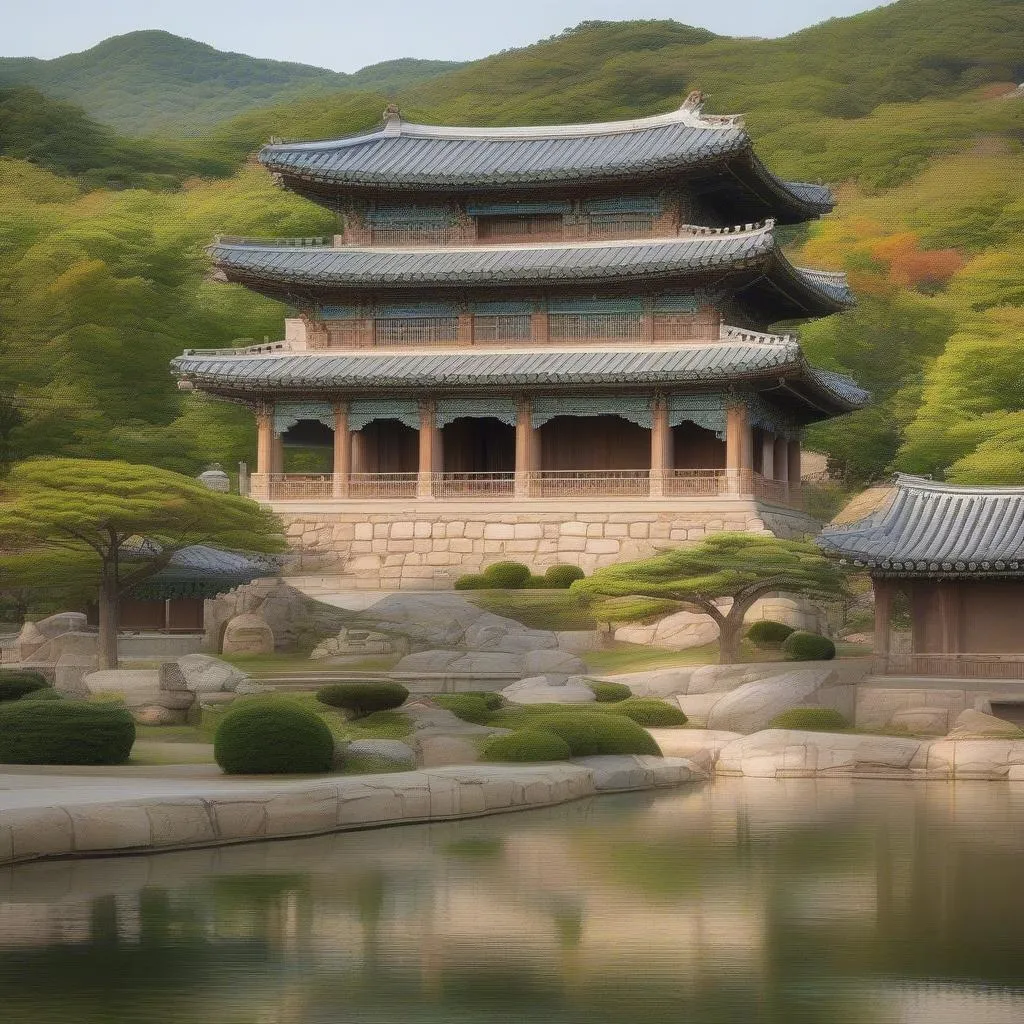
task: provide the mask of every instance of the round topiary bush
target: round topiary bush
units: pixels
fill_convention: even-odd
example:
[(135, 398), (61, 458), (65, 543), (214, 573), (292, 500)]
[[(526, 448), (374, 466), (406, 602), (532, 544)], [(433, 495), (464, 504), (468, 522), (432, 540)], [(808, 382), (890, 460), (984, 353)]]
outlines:
[(128, 760), (135, 738), (135, 724), (129, 711), (123, 705), (77, 701), (27, 700), (7, 701), (0, 706), (0, 763), (19, 764), (90, 765), (111, 765), (123, 763)]
[(450, 711), (462, 720), (476, 724), (483, 724), (491, 715), (491, 709), (482, 695), (476, 693), (441, 694), (433, 697), (434, 703), (443, 708)]
[(587, 684), (594, 693), (597, 702), (606, 703), (625, 701), (633, 696), (631, 689), (624, 684), (602, 681), (594, 681)]
[(746, 638), (757, 648), (775, 648), (781, 646), (788, 637), (795, 632), (793, 628), (779, 621), (765, 619), (753, 623), (746, 632)]
[(484, 747), (481, 756), (484, 761), (497, 762), (538, 762), (564, 760), (571, 756), (570, 746), (566, 741), (553, 733), (536, 729), (523, 729), (504, 736), (495, 737), (488, 741)]
[(543, 731), (552, 733), (564, 740), (568, 745), (572, 756), (583, 756), (601, 754), (660, 754), (660, 749), (652, 737), (640, 726), (630, 718), (617, 714), (597, 714), (584, 712), (545, 715), (537, 724)]
[(43, 701), (64, 700), (64, 694), (52, 687), (45, 687), (30, 692), (20, 699), (23, 701)]
[(361, 718), (378, 711), (390, 710), (401, 706), (409, 696), (409, 691), (399, 683), (387, 681), (359, 681), (330, 684), (319, 689), (316, 694), (317, 700), (324, 704), (346, 710), (354, 718)]
[(849, 728), (851, 723), (839, 712), (831, 708), (821, 707), (796, 707), (783, 712), (773, 718), (769, 724), (769, 728), (811, 731), (836, 731)]
[(32, 692), (46, 688), (50, 685), (42, 674), (30, 671), (1, 671), (0, 676), (0, 702), (17, 700)]
[(329, 772), (334, 764), (334, 738), (328, 726), (314, 711), (291, 702), (275, 698), (262, 698), (237, 704), (227, 711), (217, 727), (214, 739), (214, 754), (217, 764), (228, 774), (301, 774)]
[(544, 578), (548, 586), (553, 589), (568, 589), (575, 580), (585, 579), (585, 573), (579, 566), (562, 563), (549, 566), (544, 575)]
[(617, 703), (609, 710), (627, 717), (643, 727), (669, 727), (686, 725), (688, 720), (686, 715), (679, 707), (657, 698), (643, 698), (634, 697)]
[(481, 574), (468, 574), (458, 577), (454, 585), (454, 589), (459, 590), (476, 590), (489, 589), (492, 585), (486, 577)]
[(491, 587), (498, 589), (519, 589), (528, 583), (531, 577), (531, 573), (528, 567), (521, 563), (510, 561), (501, 561), (484, 568), (483, 575)]
[(832, 660), (835, 656), (836, 652), (834, 643), (828, 638), (811, 632), (797, 631), (791, 634), (782, 645), (782, 649), (790, 660), (801, 661)]

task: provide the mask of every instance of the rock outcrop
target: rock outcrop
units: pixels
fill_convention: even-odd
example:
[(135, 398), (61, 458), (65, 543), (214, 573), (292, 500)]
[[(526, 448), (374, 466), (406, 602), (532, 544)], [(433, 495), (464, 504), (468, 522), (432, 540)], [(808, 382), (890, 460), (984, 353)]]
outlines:
[(583, 676), (572, 676), (567, 678), (539, 675), (523, 679), (502, 689), (501, 694), (512, 703), (523, 704), (557, 703), (572, 704), (582, 704), (595, 702), (596, 698), (593, 690)]

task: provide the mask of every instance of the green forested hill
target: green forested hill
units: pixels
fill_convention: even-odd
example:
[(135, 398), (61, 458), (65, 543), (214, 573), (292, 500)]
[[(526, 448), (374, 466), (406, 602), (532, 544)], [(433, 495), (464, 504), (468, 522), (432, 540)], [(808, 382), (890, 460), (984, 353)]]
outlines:
[[(1024, 76), (1024, 4), (1019, 0), (903, 0), (860, 16), (832, 21), (781, 40), (734, 40), (668, 22), (591, 23), (531, 47), (495, 55), (398, 94), (405, 117), (445, 123), (519, 123), (617, 118), (671, 109), (694, 87), (710, 92), (709, 111), (743, 112), (763, 158), (783, 175), (833, 183), (840, 201), (836, 212), (791, 238), (797, 261), (847, 271), (861, 299), (857, 309), (802, 328), (805, 350), (818, 364), (852, 373), (877, 393), (873, 408), (815, 430), (810, 441), (827, 452), (851, 486), (898, 468), (971, 480), (1024, 482), (1024, 242), (1024, 98), (1006, 98)], [(233, 406), (177, 395), (165, 362), (183, 348), (279, 334), (283, 309), (240, 289), (207, 283), (202, 247), (214, 233), (309, 235), (331, 232), (328, 213), (281, 191), (244, 158), (269, 136), (319, 138), (362, 129), (378, 121), (386, 93), (350, 91), (247, 112), (214, 128), (208, 138), (166, 151), (238, 170), (220, 181), (197, 175), (178, 190), (89, 190), (89, 181), (0, 158), (0, 382), (20, 380), (27, 423), (13, 434), (18, 452), (114, 455), (190, 470), (213, 458), (228, 463), (252, 453), (252, 423)]]
[(451, 62), (402, 59), (370, 66), (350, 75), (300, 64), (253, 58), (242, 54), (221, 52), (211, 46), (153, 29), (112, 37), (85, 51), (47, 60), (28, 58), (0, 58), (0, 86), (31, 86), (53, 98), (73, 101), (95, 119), (130, 134), (193, 134), (218, 121), (235, 116), (247, 110), (305, 95), (321, 95), (342, 90), (365, 89), (393, 92), (459, 66)]

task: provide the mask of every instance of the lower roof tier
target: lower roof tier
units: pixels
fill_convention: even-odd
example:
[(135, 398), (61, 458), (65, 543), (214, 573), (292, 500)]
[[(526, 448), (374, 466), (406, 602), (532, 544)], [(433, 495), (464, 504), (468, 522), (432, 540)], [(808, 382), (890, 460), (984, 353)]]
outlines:
[(844, 275), (793, 267), (779, 247), (769, 224), (759, 228), (663, 238), (594, 243), (426, 248), (291, 246), (253, 240), (215, 243), (209, 250), (214, 262), (226, 279), (292, 305), (345, 304), (372, 296), (507, 295), (539, 290), (628, 289), (650, 292), (701, 283), (720, 287), (763, 311), (765, 323), (827, 315), (851, 307), (854, 301)]
[(846, 376), (809, 367), (794, 339), (771, 344), (724, 342), (667, 349), (633, 348), (594, 350), (447, 351), (388, 354), (211, 355), (186, 353), (172, 361), (173, 373), (193, 387), (227, 397), (307, 396), (439, 392), (505, 394), (510, 387), (545, 392), (597, 388), (617, 391), (648, 387), (706, 390), (732, 385), (767, 393), (802, 422), (815, 422), (864, 407), (871, 396)]
[(891, 485), (872, 488), (856, 498), (818, 538), (819, 545), (828, 552), (839, 555), (882, 576), (1011, 576), (1024, 577), (1024, 487), (960, 486), (899, 474)]

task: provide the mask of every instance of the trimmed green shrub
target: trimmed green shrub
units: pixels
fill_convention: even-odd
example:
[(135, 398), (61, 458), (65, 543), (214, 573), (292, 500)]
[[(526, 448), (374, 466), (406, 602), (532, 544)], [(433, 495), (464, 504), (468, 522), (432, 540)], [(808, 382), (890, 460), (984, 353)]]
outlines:
[(239, 703), (227, 711), (217, 727), (214, 739), (214, 757), (221, 769), (228, 774), (328, 773), (334, 765), (334, 739), (329, 727), (314, 711), (291, 702), (269, 697)]
[(548, 567), (544, 575), (544, 579), (549, 587), (553, 589), (568, 589), (574, 581), (585, 578), (585, 572), (577, 565), (561, 563)]
[(454, 589), (459, 590), (481, 590), (490, 589), (492, 585), (488, 579), (481, 574), (468, 574), (458, 577), (454, 585)]
[(633, 696), (631, 689), (624, 684), (604, 681), (592, 681), (587, 683), (590, 689), (594, 692), (596, 701), (601, 703), (618, 702), (626, 700)]
[(528, 567), (524, 564), (512, 561), (503, 561), (492, 564), (483, 570), (483, 575), (491, 587), (498, 589), (519, 589), (528, 583), (531, 577), (531, 573)]
[(783, 712), (773, 718), (769, 724), (769, 728), (815, 731), (836, 731), (849, 728), (851, 723), (839, 712), (831, 708), (821, 707), (796, 707)]
[(317, 700), (324, 704), (346, 710), (354, 718), (361, 718), (374, 712), (393, 709), (401, 706), (409, 696), (409, 691), (399, 683), (388, 681), (367, 681), (365, 682), (346, 682), (330, 684), (319, 689), (316, 694)]
[(30, 671), (1, 671), (0, 676), (0, 702), (17, 700), (23, 697), (28, 693), (46, 688), (50, 685), (42, 674)]
[(0, 763), (17, 764), (90, 765), (112, 765), (128, 761), (135, 738), (135, 723), (126, 707), (109, 703), (94, 703), (82, 701), (26, 700), (4, 702), (0, 707)]
[(630, 718), (617, 714), (597, 714), (584, 711), (546, 715), (538, 724), (543, 731), (553, 733), (567, 743), (573, 756), (582, 756), (602, 754), (660, 754), (660, 749), (652, 737), (640, 726)]
[(572, 756), (569, 744), (554, 733), (535, 729), (524, 729), (505, 736), (494, 737), (487, 742), (482, 751), (482, 760), (494, 762), (536, 762), (564, 760)]
[(679, 707), (657, 698), (645, 698), (633, 697), (610, 706), (608, 710), (625, 716), (644, 727), (669, 727), (686, 725), (688, 720), (686, 715)]
[(815, 633), (800, 631), (795, 631), (783, 642), (782, 649), (790, 660), (801, 661), (824, 660), (830, 660), (834, 659), (836, 652), (834, 643), (828, 638)]
[(755, 622), (750, 626), (746, 633), (746, 637), (756, 648), (779, 648), (783, 643), (795, 630), (786, 624), (773, 620), (766, 619)]
[(432, 700), (439, 706), (454, 713), (459, 718), (470, 723), (481, 724), (487, 720), (492, 710), (480, 694), (472, 693), (451, 694), (435, 695)]
[(43, 701), (64, 700), (64, 694), (52, 687), (47, 686), (30, 692), (20, 699), (23, 701)]

